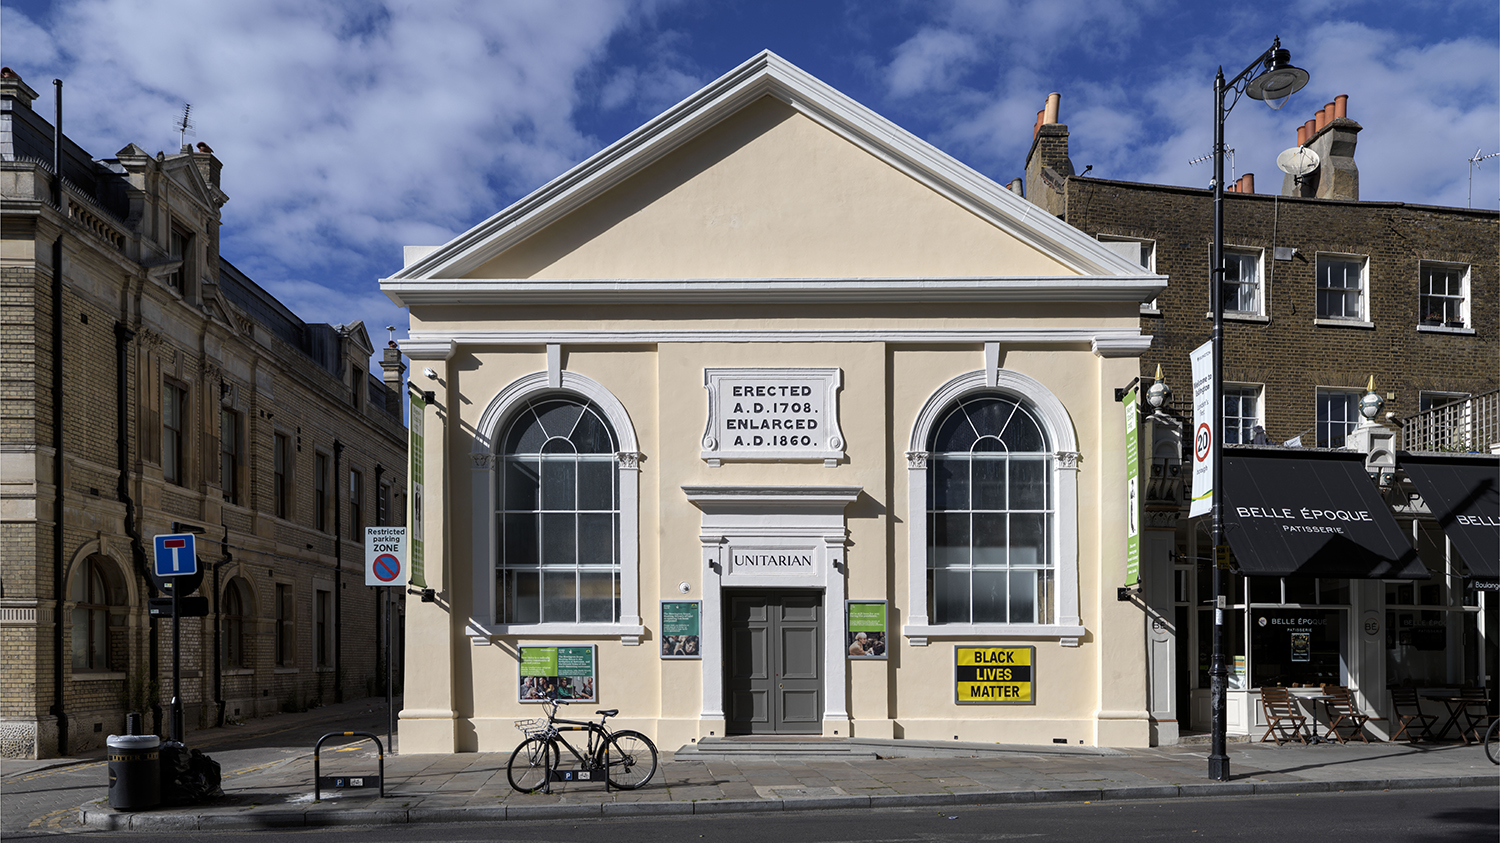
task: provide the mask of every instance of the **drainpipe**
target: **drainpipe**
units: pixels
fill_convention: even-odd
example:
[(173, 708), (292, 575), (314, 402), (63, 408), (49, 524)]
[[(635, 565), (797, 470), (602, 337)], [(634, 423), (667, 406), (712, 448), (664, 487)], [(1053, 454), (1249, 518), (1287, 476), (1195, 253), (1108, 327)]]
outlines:
[[(383, 661), (387, 661), (386, 652), (382, 647), (383, 641), (382, 630), (380, 621), (382, 602), (385, 592), (383, 588), (372, 588), (374, 600), (372, 608), (375, 622), (375, 681), (377, 687), (385, 682), (384, 677), (387, 672), (381, 669)], [(382, 464), (376, 463), (374, 475), (374, 489), (376, 493), (376, 526), (386, 526), (381, 507), (381, 484), (385, 470)]]
[[(52, 540), (54, 561), (53, 580), (54, 607), (53, 616), (53, 704), (49, 712), (57, 718), (57, 749), (59, 757), (69, 755), (69, 728), (64, 706), (64, 670), (65, 666), (63, 618), (65, 566), (63, 518), (65, 513), (63, 466), (62, 382), (63, 362), (62, 339), (62, 254), (63, 240), (60, 232), (51, 247), (52, 278), (51, 283), (51, 300), (52, 426), (54, 503)], [(62, 81), (55, 78), (55, 103), (52, 193), (59, 212), (63, 213), (60, 164)]]
[[(144, 546), (135, 518), (135, 506), (129, 490), (129, 344), (136, 334), (122, 322), (116, 322), (115, 327), (117, 372), (116, 395), (117, 454), (118, 467), (117, 498), (125, 505), (124, 530), (130, 538), (131, 555), (134, 569), (144, 583), (149, 597), (157, 596), (155, 583), (148, 571)], [(148, 646), (149, 676), (158, 676), (158, 632), (157, 619), (148, 613)], [(154, 722), (153, 733), (159, 733), (161, 710), (157, 694), (152, 700)]]
[(336, 562), (334, 604), (334, 666), (335, 670), (334, 687), (335, 702), (343, 702), (341, 634), (342, 630), (341, 615), (343, 585), (341, 577), (342, 571), (342, 532), (340, 490), (348, 482), (342, 478), (341, 467), (341, 456), (344, 446), (337, 438), (334, 442), (334, 458), (333, 463), (335, 512), (334, 517), (335, 536), (334, 549)]
[(227, 541), (228, 529), (225, 524), (221, 541), (221, 559), (213, 565), (214, 576), (213, 587), (213, 613), (215, 620), (213, 641), (214, 653), (214, 673), (213, 692), (216, 711), (215, 726), (221, 728), (224, 724), (226, 703), (223, 696), (222, 685), (222, 629), (223, 617), (221, 613), (221, 568), (230, 562), (232, 557)]

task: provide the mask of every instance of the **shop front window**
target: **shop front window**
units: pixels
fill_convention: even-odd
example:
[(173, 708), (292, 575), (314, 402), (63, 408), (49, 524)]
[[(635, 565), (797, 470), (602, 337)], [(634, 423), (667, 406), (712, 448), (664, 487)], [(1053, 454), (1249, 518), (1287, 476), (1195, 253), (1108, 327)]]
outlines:
[(1343, 685), (1345, 612), (1341, 610), (1323, 610), (1300, 608), (1253, 608), (1251, 612), (1251, 686), (1317, 687), (1323, 684)]
[[(1477, 684), (1481, 673), (1478, 655), (1481, 651), (1479, 629), (1480, 615), (1474, 594), (1465, 588), (1448, 588), (1449, 563), (1445, 561), (1446, 544), (1442, 531), (1434, 525), (1423, 525), (1417, 533), (1416, 545), (1431, 578), (1424, 581), (1389, 581), (1385, 583), (1385, 633), (1387, 682), (1390, 687), (1451, 687)], [(1465, 571), (1462, 562), (1455, 556), (1452, 563), (1455, 583), (1462, 583)]]

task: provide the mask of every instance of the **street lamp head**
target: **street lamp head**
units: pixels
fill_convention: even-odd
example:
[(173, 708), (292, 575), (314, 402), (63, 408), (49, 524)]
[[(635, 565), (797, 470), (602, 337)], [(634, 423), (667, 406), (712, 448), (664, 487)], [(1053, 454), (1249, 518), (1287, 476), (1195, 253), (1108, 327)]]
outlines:
[(1252, 98), (1263, 101), (1275, 111), (1283, 107), (1291, 96), (1305, 86), (1309, 80), (1309, 73), (1290, 64), (1289, 51), (1275, 47), (1266, 63), (1267, 70), (1250, 81), (1244, 93)]

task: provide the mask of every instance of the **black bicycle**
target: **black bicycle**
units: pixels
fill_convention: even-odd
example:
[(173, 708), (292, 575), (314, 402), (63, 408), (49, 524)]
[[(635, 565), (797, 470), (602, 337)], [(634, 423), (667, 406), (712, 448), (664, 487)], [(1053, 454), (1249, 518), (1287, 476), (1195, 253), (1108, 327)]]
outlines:
[(1490, 762), (1500, 766), (1500, 718), (1496, 718), (1491, 724), (1485, 733), (1483, 741), (1485, 754)]
[[(507, 773), (511, 786), (520, 793), (549, 792), (551, 781), (592, 781), (603, 777), (607, 787), (631, 790), (644, 786), (654, 776), (658, 761), (657, 749), (646, 735), (630, 730), (611, 731), (606, 725), (608, 718), (618, 715), (617, 709), (595, 711), (602, 717), (598, 722), (561, 719), (557, 717), (558, 707), (568, 702), (550, 697), (543, 704), (551, 705), (546, 718), (516, 721), (516, 725), (526, 736), (513, 752), (508, 762)], [(561, 733), (570, 731), (587, 731), (587, 742), (580, 753)], [(576, 768), (564, 771), (559, 769), (562, 748), (566, 748), (578, 764)]]

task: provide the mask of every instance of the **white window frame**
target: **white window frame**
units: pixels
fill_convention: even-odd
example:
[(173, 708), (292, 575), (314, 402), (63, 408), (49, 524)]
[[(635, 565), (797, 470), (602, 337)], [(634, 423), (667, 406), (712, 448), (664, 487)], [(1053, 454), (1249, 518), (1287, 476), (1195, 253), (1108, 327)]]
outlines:
[[(1472, 331), (1473, 327), (1471, 320), (1471, 267), (1467, 264), (1449, 262), (1422, 260), (1419, 264), (1418, 280), (1417, 325), (1419, 330), (1438, 331)], [(1451, 320), (1441, 321), (1437, 324), (1427, 324), (1427, 315), (1422, 306), (1423, 300), (1431, 297), (1446, 299), (1458, 298), (1458, 320), (1460, 324), (1455, 325), (1447, 324)], [(1428, 269), (1442, 269), (1456, 272), (1459, 277), (1460, 291), (1457, 297), (1445, 294), (1434, 296), (1426, 290)]]
[[(1314, 310), (1315, 318), (1319, 324), (1329, 324), (1370, 326), (1370, 313), (1369, 306), (1370, 294), (1369, 271), (1369, 257), (1364, 255), (1318, 252), (1315, 258), (1315, 268), (1314, 289), (1315, 295)], [(1359, 279), (1356, 287), (1326, 288), (1320, 285), (1321, 271), (1325, 260), (1359, 264)], [(1355, 314), (1328, 315), (1321, 311), (1321, 294), (1324, 289), (1358, 290), (1358, 308)]]
[(1346, 387), (1331, 387), (1318, 386), (1315, 390), (1315, 414), (1314, 442), (1316, 447), (1332, 448), (1331, 437), (1321, 437), (1325, 425), (1331, 425), (1334, 421), (1321, 418), (1321, 409), (1324, 396), (1328, 394), (1343, 394), (1353, 398), (1350, 404), (1352, 417), (1338, 422), (1349, 425), (1344, 434), (1345, 439), (1343, 444), (1337, 447), (1341, 449), (1348, 449), (1348, 437), (1360, 420), (1359, 401), (1364, 393), (1362, 389)]
[[(623, 644), (637, 645), (645, 630), (640, 616), (639, 525), (639, 448), (636, 434), (623, 404), (606, 388), (588, 377), (569, 371), (542, 371), (525, 376), (504, 387), (486, 407), (477, 425), (471, 452), (473, 517), (472, 604), (467, 633), (476, 644), (486, 644), (494, 636), (511, 635), (566, 637), (597, 637), (619, 635)], [(593, 403), (613, 427), (620, 450), (616, 456), (619, 490), (620, 617), (616, 623), (560, 623), (506, 624), (495, 621), (497, 604), (495, 566), (501, 542), (496, 518), (498, 485), (496, 475), (502, 463), (495, 451), (513, 414), (530, 401), (569, 394)]]
[[(1250, 428), (1250, 437), (1238, 443), (1231, 442), (1226, 432), (1223, 438), (1226, 444), (1249, 444), (1253, 436), (1253, 428), (1260, 425), (1263, 429), (1265, 424), (1264, 403), (1265, 389), (1263, 384), (1233, 383), (1226, 383), (1223, 392), (1226, 399), (1233, 393), (1243, 395), (1253, 393), (1256, 401), (1256, 408), (1253, 416), (1238, 415), (1232, 418), (1239, 419), (1251, 419)], [(1226, 429), (1229, 427), (1230, 417), (1226, 406), (1224, 413)]]
[[(1240, 258), (1249, 258), (1248, 264), (1252, 266), (1254, 271), (1253, 294), (1253, 302), (1249, 310), (1232, 306), (1226, 297), (1224, 311), (1227, 318), (1259, 317), (1266, 315), (1265, 254), (1264, 249), (1226, 246), (1224, 252), (1226, 260), (1226, 280), (1228, 276), (1228, 258), (1232, 256)], [(1234, 304), (1238, 305), (1238, 296)], [(1237, 285), (1244, 282), (1235, 281)]]
[[(932, 637), (1056, 638), (1065, 646), (1075, 646), (1085, 633), (1079, 610), (1078, 579), (1078, 552), (1077, 435), (1064, 404), (1039, 381), (1018, 372), (998, 368), (992, 372), (976, 371), (955, 377), (932, 394), (919, 413), (909, 442), (907, 504), (909, 609), (903, 634), (912, 646), (925, 646)], [(972, 395), (1006, 393), (1025, 401), (1045, 427), (1054, 451), (1052, 484), (1054, 517), (1049, 540), (1055, 551), (1053, 624), (931, 624), (928, 613), (928, 536), (927, 531), (928, 443), (935, 426), (958, 400)]]

